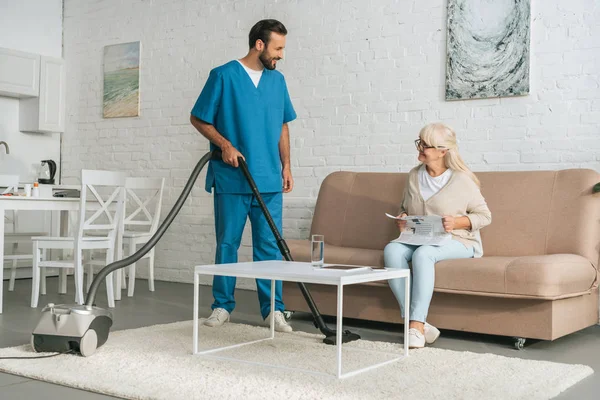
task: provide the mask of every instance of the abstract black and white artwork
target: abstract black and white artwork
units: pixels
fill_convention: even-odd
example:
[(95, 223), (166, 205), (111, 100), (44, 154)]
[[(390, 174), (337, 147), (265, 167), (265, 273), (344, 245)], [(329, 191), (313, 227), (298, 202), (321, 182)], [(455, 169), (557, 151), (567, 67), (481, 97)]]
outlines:
[(525, 95), (529, 93), (530, 29), (530, 0), (448, 0), (446, 87), (446, 100), (501, 97)]

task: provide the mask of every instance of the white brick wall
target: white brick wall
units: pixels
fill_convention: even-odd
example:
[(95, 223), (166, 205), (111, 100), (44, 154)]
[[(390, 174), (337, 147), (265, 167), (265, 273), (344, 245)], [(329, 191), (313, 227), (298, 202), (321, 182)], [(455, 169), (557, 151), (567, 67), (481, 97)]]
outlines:
[[(307, 237), (318, 187), (327, 174), (337, 170), (376, 171), (408, 171), (416, 162), (413, 141), (422, 125), (439, 119), (453, 126), (459, 135), (461, 150), (474, 171), (552, 169), (580, 167), (600, 170), (600, 11), (595, 0), (532, 2), (531, 43), (531, 94), (525, 97), (448, 102), (444, 101), (446, 2), (441, 0), (299, 1), (166, 0), (94, 1), (65, 0), (64, 52), (67, 63), (68, 124), (63, 141), (64, 177), (74, 183), (80, 168), (121, 169), (138, 176), (165, 176), (167, 180), (163, 217), (173, 205), (195, 163), (209, 146), (189, 124), (189, 113), (211, 68), (246, 54), (248, 29), (257, 21), (268, 16), (282, 20), (289, 30), (285, 61), (281, 63), (299, 119), (291, 124), (293, 170), (297, 185), (293, 193), (285, 196), (284, 233), (287, 238)], [(173, 225), (158, 246), (156, 278), (190, 282), (193, 265), (212, 262), (214, 246), (211, 197), (203, 191), (204, 174)], [(142, 44), (141, 111), (140, 118), (102, 119), (102, 50), (105, 45), (139, 40)], [(240, 258), (250, 259), (250, 239), (246, 234)]]

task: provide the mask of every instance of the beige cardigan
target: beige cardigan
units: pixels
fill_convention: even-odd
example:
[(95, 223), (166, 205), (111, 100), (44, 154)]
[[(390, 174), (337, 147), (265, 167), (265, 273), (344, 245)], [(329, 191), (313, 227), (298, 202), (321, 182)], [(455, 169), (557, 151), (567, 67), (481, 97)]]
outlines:
[(401, 206), (400, 213), (404, 212), (410, 215), (436, 215), (467, 216), (471, 223), (471, 229), (452, 230), (453, 239), (457, 240), (469, 247), (474, 248), (475, 258), (484, 255), (479, 230), (492, 222), (491, 213), (476, 183), (465, 172), (454, 170), (447, 184), (425, 202), (421, 195), (418, 176), (419, 165), (410, 171)]

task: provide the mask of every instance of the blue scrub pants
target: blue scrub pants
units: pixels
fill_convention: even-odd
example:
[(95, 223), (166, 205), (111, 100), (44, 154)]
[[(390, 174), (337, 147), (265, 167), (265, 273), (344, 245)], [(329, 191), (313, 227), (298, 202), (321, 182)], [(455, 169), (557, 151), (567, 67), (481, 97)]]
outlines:
[[(442, 260), (471, 258), (475, 255), (473, 248), (468, 248), (459, 241), (453, 240), (448, 244), (441, 246), (431, 246), (427, 245), (417, 246), (394, 242), (387, 244), (384, 250), (384, 264), (386, 268), (396, 268), (409, 269), (409, 262), (412, 261), (411, 279), (410, 286), (411, 291), (410, 302), (410, 321), (426, 322), (428, 311), (434, 290), (435, 272), (435, 263)], [(405, 284), (402, 278), (388, 280), (391, 288), (400, 305), (402, 318), (404, 316)]]
[[(270, 229), (255, 197), (251, 194), (214, 194), (214, 210), (217, 247), (215, 264), (236, 263), (238, 260), (238, 253), (246, 220), (250, 218), (252, 230), (253, 256), (253, 261), (281, 260), (282, 257), (273, 234)], [(234, 293), (236, 281), (236, 277), (220, 276), (213, 276), (213, 292), (214, 302), (211, 309), (222, 308), (231, 313), (235, 307)], [(282, 192), (262, 194), (263, 199), (278, 229), (282, 233)], [(270, 296), (271, 280), (257, 279), (256, 282), (261, 314), (264, 320), (270, 313)], [(282, 281), (276, 281), (275, 305), (276, 311), (284, 311), (284, 306), (282, 299)]]

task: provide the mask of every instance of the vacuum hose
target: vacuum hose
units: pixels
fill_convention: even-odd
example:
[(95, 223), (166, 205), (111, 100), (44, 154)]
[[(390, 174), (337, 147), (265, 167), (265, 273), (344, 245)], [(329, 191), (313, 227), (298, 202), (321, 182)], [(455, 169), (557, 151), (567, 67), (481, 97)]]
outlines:
[[(182, 207), (192, 189), (199, 174), (204, 167), (211, 159), (222, 160), (222, 153), (219, 149), (206, 153), (198, 162), (178, 199), (164, 221), (158, 228), (155, 234), (135, 253), (128, 257), (109, 264), (100, 271), (93, 281), (87, 294), (85, 305), (89, 307), (93, 306), (98, 289), (100, 285), (110, 273), (127, 266), (139, 260), (154, 247), (164, 234)], [(276, 239), (280, 252), (286, 261), (293, 261), (290, 251), (273, 220), (266, 206), (244, 159), (239, 157), (238, 162), (241, 169), (250, 186), (253, 193)], [(298, 284), (302, 294), (310, 309), (314, 319), (315, 326), (327, 337), (323, 340), (327, 344), (336, 344), (336, 332), (328, 327), (304, 283), (300, 282)], [(342, 343), (360, 339), (359, 335), (346, 330), (342, 334)]]
[(130, 256), (112, 263), (102, 269), (93, 281), (86, 297), (85, 306), (93, 306), (98, 289), (100, 285), (110, 273), (134, 263), (143, 257), (149, 251), (154, 247), (164, 234), (182, 207), (192, 189), (199, 174), (207, 162), (214, 157), (214, 152), (208, 152), (198, 162), (178, 199), (166, 218), (146, 244), (143, 245), (137, 252)]

